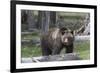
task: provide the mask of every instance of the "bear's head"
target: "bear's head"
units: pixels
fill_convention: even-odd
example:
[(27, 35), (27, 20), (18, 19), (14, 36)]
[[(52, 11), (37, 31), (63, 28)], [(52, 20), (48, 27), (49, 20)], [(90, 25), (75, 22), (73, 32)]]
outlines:
[(61, 36), (61, 40), (62, 44), (68, 46), (66, 45), (70, 45), (73, 44), (74, 38), (73, 30), (72, 32), (70, 29), (63, 27), (64, 28), (60, 28)]

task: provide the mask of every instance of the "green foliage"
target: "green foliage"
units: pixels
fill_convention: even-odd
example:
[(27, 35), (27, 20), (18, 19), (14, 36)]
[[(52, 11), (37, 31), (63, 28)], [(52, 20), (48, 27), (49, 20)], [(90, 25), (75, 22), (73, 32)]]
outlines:
[[(85, 41), (87, 42), (75, 42), (75, 46), (74, 44), (75, 48), (74, 51), (79, 54), (80, 58), (84, 60), (91, 58), (90, 57), (90, 45), (89, 41)], [(23, 57), (32, 57), (41, 56), (42, 55), (41, 48), (34, 45), (32, 46), (22, 46), (21, 51), (22, 58)], [(65, 50), (64, 48), (61, 53), (62, 54), (64, 54)]]
[(76, 51), (79, 55), (81, 59), (89, 59), (90, 57), (90, 42), (88, 41), (83, 42), (75, 43), (75, 53)]
[(34, 39), (40, 38), (39, 37), (39, 33), (35, 32), (31, 33), (33, 34), (25, 34), (21, 36), (22, 40), (25, 39), (31, 39), (29, 40)]
[(22, 46), (21, 51), (21, 56), (24, 57), (30, 57), (41, 56), (42, 55), (40, 47), (34, 46)]

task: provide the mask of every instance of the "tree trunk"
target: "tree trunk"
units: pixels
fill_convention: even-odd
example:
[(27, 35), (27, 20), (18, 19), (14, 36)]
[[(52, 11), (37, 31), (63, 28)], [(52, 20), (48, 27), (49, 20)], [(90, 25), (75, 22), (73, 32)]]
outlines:
[(33, 11), (29, 10), (27, 12), (27, 18), (28, 16), (27, 20), (28, 26), (28, 30), (33, 30), (35, 27), (35, 22), (33, 14)]
[(52, 12), (54, 11), (50, 12), (50, 24), (51, 28), (53, 26), (55, 26), (56, 22), (56, 12)]
[(21, 10), (21, 31), (23, 31), (28, 30), (27, 19), (27, 10)]
[(42, 11), (38, 11), (38, 20), (36, 26), (38, 29), (41, 29), (42, 17)]
[(42, 11), (41, 18), (41, 23), (42, 29), (41, 27), (42, 33), (42, 34), (47, 33), (47, 32), (49, 28), (50, 18), (50, 12), (48, 11)]

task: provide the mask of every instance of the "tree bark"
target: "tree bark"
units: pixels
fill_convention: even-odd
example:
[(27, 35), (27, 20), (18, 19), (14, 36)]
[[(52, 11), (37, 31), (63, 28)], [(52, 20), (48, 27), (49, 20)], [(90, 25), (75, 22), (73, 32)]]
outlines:
[(42, 29), (42, 34), (48, 33), (47, 32), (49, 28), (50, 18), (50, 12), (48, 11), (43, 11), (41, 17), (42, 15), (41, 20), (41, 24), (42, 26), (41, 31)]
[(29, 10), (27, 12), (28, 19), (27, 17), (28, 29), (29, 30), (33, 30), (35, 27), (35, 22), (33, 14), (33, 11)]
[(54, 11), (50, 12), (50, 25), (51, 27), (55, 26), (56, 22), (56, 12), (52, 12)]

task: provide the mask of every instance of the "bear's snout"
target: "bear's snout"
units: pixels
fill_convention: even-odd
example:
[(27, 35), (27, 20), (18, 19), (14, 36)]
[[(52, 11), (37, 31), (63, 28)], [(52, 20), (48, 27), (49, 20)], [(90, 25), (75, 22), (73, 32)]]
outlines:
[(68, 41), (67, 37), (64, 41), (66, 44)]

